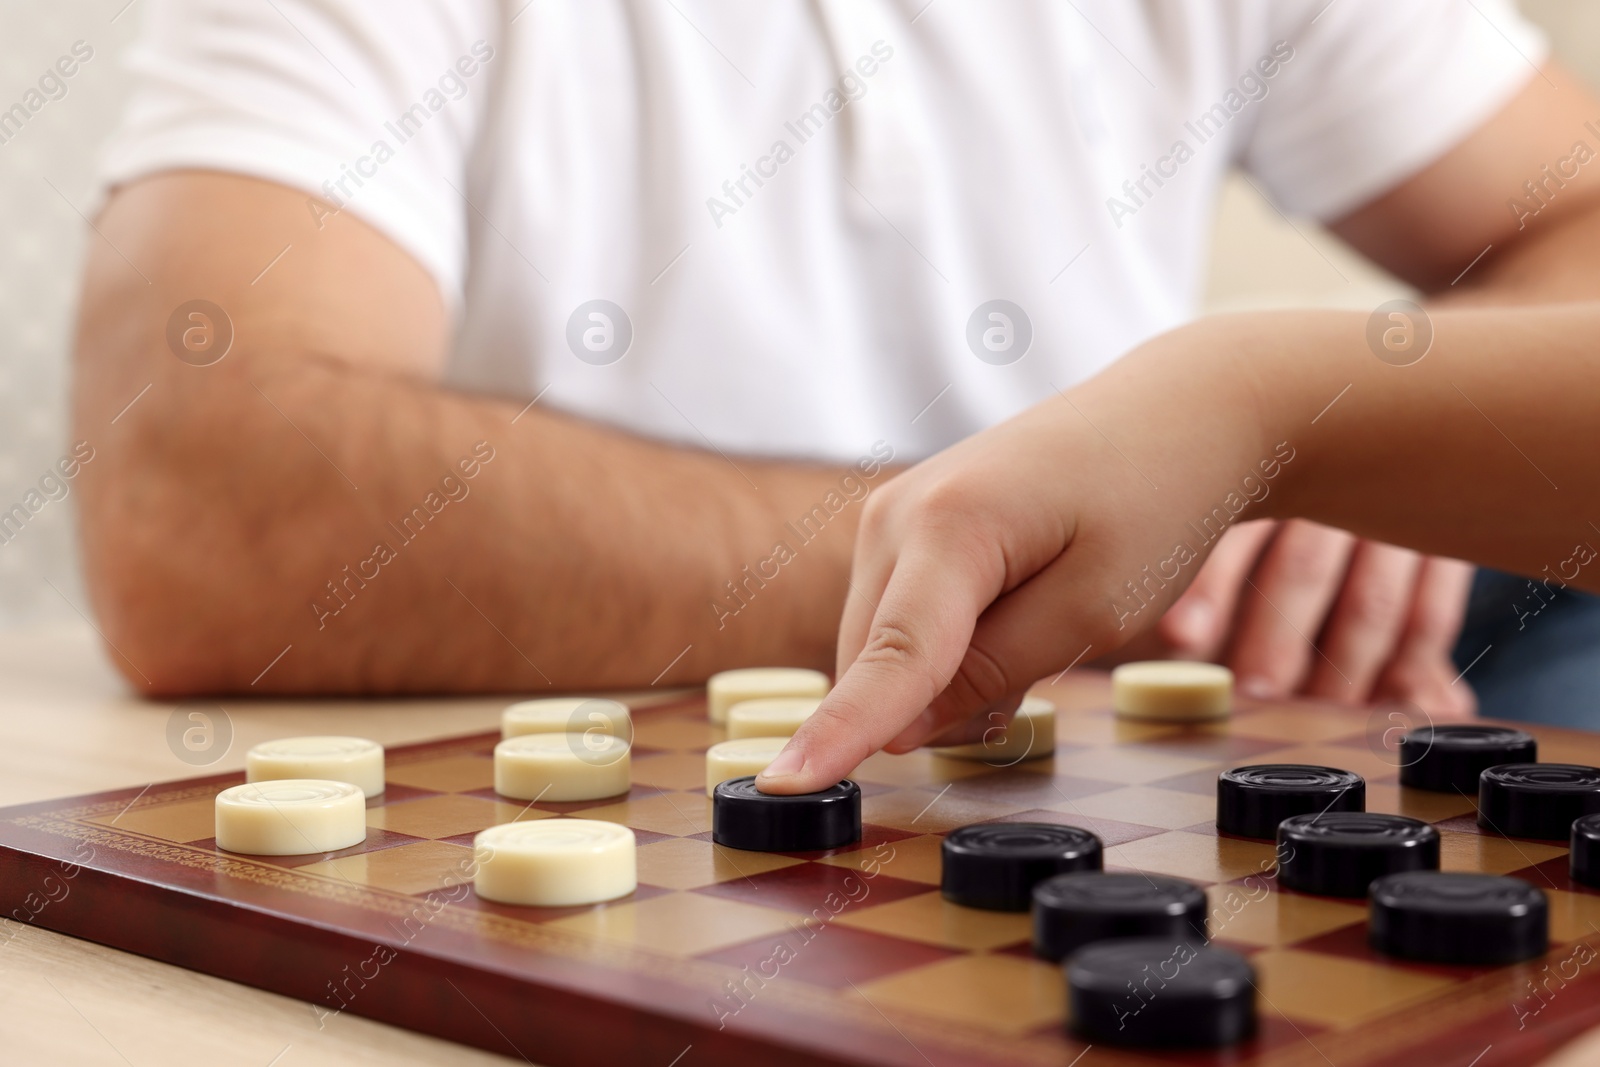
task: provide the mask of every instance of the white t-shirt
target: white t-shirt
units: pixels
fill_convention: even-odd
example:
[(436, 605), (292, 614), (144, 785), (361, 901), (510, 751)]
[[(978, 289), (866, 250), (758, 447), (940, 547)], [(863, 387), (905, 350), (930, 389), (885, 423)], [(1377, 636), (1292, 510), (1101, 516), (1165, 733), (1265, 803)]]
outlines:
[(1194, 314), (1217, 189), (1230, 165), (1243, 166), (1283, 210), (1333, 219), (1412, 175), (1482, 124), (1533, 75), (1547, 44), (1504, 0), (1074, 0), (273, 0), (146, 0), (143, 40), (129, 56), (139, 83), (104, 168), (107, 186), (166, 168), (195, 167), (240, 172), (302, 189), (371, 223), (426, 266), (457, 315), (447, 383), (547, 404), (660, 438), (735, 452), (854, 459), (882, 440), (903, 460), (924, 456), (1093, 374), (1136, 344)]

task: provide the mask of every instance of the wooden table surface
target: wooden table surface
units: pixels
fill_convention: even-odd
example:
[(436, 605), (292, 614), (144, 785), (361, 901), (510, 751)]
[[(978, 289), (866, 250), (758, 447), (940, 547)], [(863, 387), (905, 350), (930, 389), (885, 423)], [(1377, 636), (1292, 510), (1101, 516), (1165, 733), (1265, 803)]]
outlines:
[[(305, 1067), (368, 1063), (390, 1065), (485, 1065), (518, 1062), (342, 1013), (319, 1028), (317, 1017), (305, 1003), (2, 919), (7, 938), (0, 945), (0, 1061), (57, 1066), (203, 1064), (225, 1067)], [(203, 770), (175, 756), (168, 743), (168, 724), (179, 704), (135, 700), (108, 664), (88, 626), (0, 633), (0, 806), (193, 776)], [(495, 728), (507, 697), (386, 701), (201, 701), (191, 706), (229, 724), (232, 736), (226, 752), (203, 769), (217, 772), (241, 770), (248, 747), (273, 736), (347, 732), (390, 745)], [(1561, 1051), (1545, 1067), (1572, 1067), (1600, 1063), (1599, 1030)]]
[[(367, 1064), (470, 1067), (518, 1062), (343, 1013), (320, 1028), (311, 1007), (301, 1002), (5, 920), (7, 940), (0, 941), (0, 1062), (61, 1067), (162, 1067), (192, 1063), (218, 1067), (301, 1067)], [(177, 703), (148, 703), (132, 698), (101, 652), (94, 632), (87, 627), (0, 632), (0, 806), (243, 768), (247, 748), (276, 735), (343, 733), (369, 737), (387, 745), (496, 728), (507, 698), (385, 701), (209, 701), (225, 713), (234, 735), (226, 754), (205, 769), (182, 761), (168, 748), (166, 728)]]

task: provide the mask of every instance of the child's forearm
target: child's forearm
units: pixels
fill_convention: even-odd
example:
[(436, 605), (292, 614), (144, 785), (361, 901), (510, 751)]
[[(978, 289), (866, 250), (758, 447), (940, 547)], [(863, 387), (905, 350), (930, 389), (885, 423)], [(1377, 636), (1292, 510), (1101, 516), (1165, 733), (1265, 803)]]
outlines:
[[(1574, 304), (1550, 307), (1452, 310), (1393, 318), (1343, 312), (1240, 315), (1215, 320), (1200, 329), (1200, 343), (1218, 350), (1217, 396), (1239, 397), (1242, 379), (1254, 396), (1260, 448), (1286, 441), (1297, 456), (1252, 514), (1306, 517), (1379, 539), (1533, 575), (1548, 574), (1579, 588), (1600, 589), (1600, 567), (1586, 567), (1600, 544), (1600, 328), (1600, 304)], [(1426, 353), (1416, 358), (1429, 329), (1433, 335)]]
[[(1247, 518), (1300, 516), (1434, 553), (1458, 556), (1590, 589), (1600, 588), (1593, 544), (1600, 544), (1600, 453), (1593, 446), (1600, 363), (1588, 357), (1589, 340), (1600, 336), (1600, 304), (1545, 308), (1441, 311), (1430, 321), (1380, 318), (1370, 331), (1365, 313), (1325, 312), (1244, 315), (1207, 320), (1152, 340), (1093, 380), (930, 458), (874, 492), (864, 510), (840, 635), (839, 684), (760, 779), (763, 790), (804, 793), (832, 783), (880, 747), (902, 751), (969, 726), (980, 711), (1009, 712), (1034, 680), (1122, 646), (1181, 593), (1227, 528)], [(1406, 329), (1434, 332), (1406, 346)]]

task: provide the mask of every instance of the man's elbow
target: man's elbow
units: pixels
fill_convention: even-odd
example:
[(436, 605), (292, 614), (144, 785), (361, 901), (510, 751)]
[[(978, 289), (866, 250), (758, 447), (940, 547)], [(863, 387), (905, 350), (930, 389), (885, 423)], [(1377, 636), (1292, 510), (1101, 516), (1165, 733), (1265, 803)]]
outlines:
[(215, 565), (192, 540), (192, 534), (159, 503), (171, 490), (162, 474), (124, 462), (84, 474), (80, 503), (81, 551), (84, 576), (96, 625), (112, 662), (141, 696), (179, 697), (223, 690), (229, 687), (217, 648), (225, 621), (215, 606), (228, 595), (217, 575), (204, 573)]
[(274, 613), (262, 593), (271, 579), (260, 573), (271, 556), (271, 545), (253, 546), (247, 500), (253, 481), (241, 450), (248, 451), (253, 429), (234, 417), (232, 433), (221, 433), (216, 423), (227, 421), (228, 398), (221, 391), (206, 398), (213, 410), (204, 417), (194, 417), (193, 395), (149, 396), (118, 421), (115, 434), (98, 433), (80, 417), (79, 435), (105, 440), (78, 479), (81, 557), (93, 614), (111, 660), (142, 696), (173, 697), (244, 690), (260, 650), (254, 640)]

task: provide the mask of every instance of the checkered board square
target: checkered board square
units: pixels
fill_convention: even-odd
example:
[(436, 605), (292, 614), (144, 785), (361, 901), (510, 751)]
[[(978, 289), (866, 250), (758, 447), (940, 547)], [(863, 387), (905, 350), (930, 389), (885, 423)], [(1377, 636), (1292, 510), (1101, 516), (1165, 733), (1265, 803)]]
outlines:
[[(1517, 1064), (1532, 1063), (1600, 1017), (1600, 895), (1567, 881), (1564, 847), (1480, 833), (1471, 798), (1403, 790), (1382, 742), (1382, 716), (1311, 705), (1245, 705), (1224, 723), (1188, 726), (1120, 722), (1110, 714), (1104, 677), (1075, 675), (1037, 691), (1060, 706), (1055, 756), (1004, 768), (921, 753), (873, 756), (860, 767), (865, 837), (848, 849), (802, 854), (743, 853), (712, 844), (700, 754), (723, 736), (696, 695), (637, 709), (632, 791), (608, 801), (526, 805), (494, 794), (489, 734), (390, 749), (387, 793), (369, 802), (367, 842), (331, 855), (267, 858), (220, 853), (212, 837), (212, 797), (242, 777), (225, 775), (0, 810), (0, 907), (7, 916), (303, 999), (324, 1022), (349, 1011), (554, 1067), (596, 1063), (770, 1064), (1103, 1065), (1221, 1062), (1211, 1054), (1162, 1055), (1082, 1045), (1066, 1032), (1062, 970), (1031, 956), (1028, 917), (955, 907), (938, 895), (940, 838), (954, 827), (982, 821), (1051, 821), (1092, 828), (1107, 845), (1107, 867), (1183, 876), (1207, 887), (1212, 939), (1248, 955), (1259, 976), (1260, 1033), (1223, 1057), (1231, 1064), (1283, 1065)], [(1212, 820), (1216, 774), (1232, 765), (1315, 761), (1365, 774), (1370, 810), (1409, 814), (1439, 826), (1445, 868), (1511, 874), (1542, 886), (1551, 897), (1552, 947), (1547, 958), (1505, 968), (1438, 967), (1385, 960), (1366, 947), (1364, 905), (1284, 891), (1274, 882), (1272, 845), (1218, 835)], [(515, 908), (476, 899), (467, 876), (473, 834), (503, 821), (567, 817), (609, 820), (632, 827), (638, 838), (639, 891), (609, 905), (553, 909)], [(1600, 764), (1600, 736), (1540, 728), (1542, 759)]]

